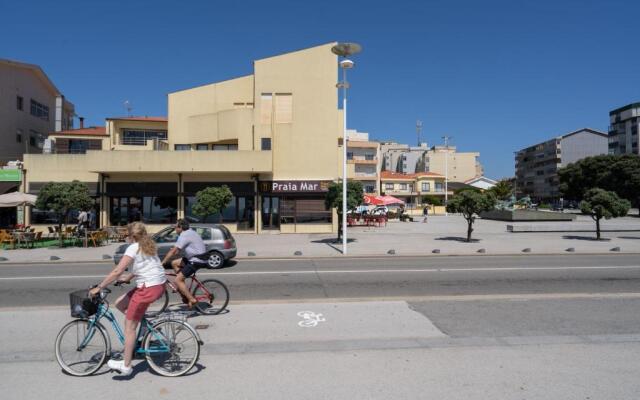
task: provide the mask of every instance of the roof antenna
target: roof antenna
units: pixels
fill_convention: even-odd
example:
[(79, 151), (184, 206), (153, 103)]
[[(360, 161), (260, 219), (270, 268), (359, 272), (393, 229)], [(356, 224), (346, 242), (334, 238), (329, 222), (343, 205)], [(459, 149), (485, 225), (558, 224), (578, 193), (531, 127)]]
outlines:
[(123, 104), (127, 111), (127, 116), (130, 117), (132, 116), (132, 113), (133, 107), (130, 101), (129, 100), (125, 100)]

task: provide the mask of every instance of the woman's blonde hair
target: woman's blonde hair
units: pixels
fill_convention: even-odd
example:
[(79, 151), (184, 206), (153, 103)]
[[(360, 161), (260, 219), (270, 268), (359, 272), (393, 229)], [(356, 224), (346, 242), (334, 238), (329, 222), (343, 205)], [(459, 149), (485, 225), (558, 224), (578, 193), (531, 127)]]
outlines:
[(133, 240), (139, 244), (139, 249), (144, 255), (153, 256), (157, 255), (157, 248), (155, 243), (147, 233), (146, 228), (144, 224), (140, 222), (133, 222), (128, 225), (128, 234)]

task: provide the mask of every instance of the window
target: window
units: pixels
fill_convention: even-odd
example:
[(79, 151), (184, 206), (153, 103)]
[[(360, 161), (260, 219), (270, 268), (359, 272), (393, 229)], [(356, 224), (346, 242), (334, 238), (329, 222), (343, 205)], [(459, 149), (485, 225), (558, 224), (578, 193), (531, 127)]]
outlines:
[(126, 145), (146, 145), (147, 140), (159, 139), (160, 140), (166, 140), (168, 136), (167, 131), (161, 130), (152, 130), (130, 129), (123, 129), (122, 131), (121, 144)]
[(435, 185), (435, 192), (444, 192), (444, 187), (443, 183), (436, 182)]
[(423, 182), (422, 185), (422, 192), (429, 192), (430, 190), (430, 183), (426, 182)]
[(16, 101), (17, 110), (23, 111), (23, 97), (19, 96), (17, 96)]
[(212, 145), (212, 150), (217, 151), (237, 151), (238, 149), (238, 145), (236, 144), (216, 144)]
[(276, 123), (292, 123), (292, 93), (276, 93), (275, 115)]
[(137, 197), (130, 196), (126, 197), (110, 197), (110, 223), (113, 225), (125, 225), (132, 222), (139, 221), (157, 224), (172, 223), (176, 222), (177, 210), (177, 196), (149, 196)]
[(174, 147), (175, 150), (178, 151), (186, 151), (191, 150), (191, 145), (185, 144), (175, 144)]
[(36, 147), (36, 137), (32, 135), (30, 135), (29, 138), (29, 145), (33, 147)]
[(365, 160), (370, 160), (370, 161), (374, 160), (374, 155), (372, 154), (365, 154)]
[(33, 116), (40, 118), (44, 120), (49, 120), (49, 107), (38, 102), (32, 99), (31, 98), (30, 106), (31, 110), (30, 111)]
[(220, 222), (229, 223), (233, 223), (238, 222), (238, 228), (242, 230), (250, 230), (254, 228), (254, 196), (234, 196), (228, 205), (222, 210), (222, 215), (218, 214), (207, 216), (206, 221), (200, 216), (193, 214), (192, 208), (196, 200), (196, 196), (185, 196), (185, 215), (190, 221), (216, 223)]
[(271, 149), (271, 138), (261, 138), (261, 150), (266, 151), (272, 150)]
[(353, 152), (347, 152), (347, 160), (353, 160)]
[(70, 139), (69, 142), (69, 150), (68, 150), (70, 154), (85, 154), (87, 149), (87, 141), (79, 139)]
[(284, 197), (281, 199), (280, 212), (280, 222), (282, 225), (289, 224), (323, 224), (332, 222), (332, 211), (326, 210), (324, 200), (319, 198), (290, 198)]
[(365, 185), (364, 187), (364, 191), (367, 193), (374, 193), (375, 191), (375, 185)]
[(385, 186), (385, 190), (392, 191), (394, 190), (394, 184), (392, 183), (386, 183)]
[(196, 146), (196, 150), (200, 151), (204, 151), (209, 149), (209, 148), (208, 144), (197, 144)]
[(260, 116), (260, 120), (261, 124), (266, 125), (270, 125), (272, 121), (273, 104), (272, 93), (262, 93), (261, 97)]
[(405, 191), (407, 190), (407, 184), (405, 183), (400, 183), (400, 190)]
[(18, 143), (22, 143), (22, 130), (18, 129), (16, 133), (16, 142)]

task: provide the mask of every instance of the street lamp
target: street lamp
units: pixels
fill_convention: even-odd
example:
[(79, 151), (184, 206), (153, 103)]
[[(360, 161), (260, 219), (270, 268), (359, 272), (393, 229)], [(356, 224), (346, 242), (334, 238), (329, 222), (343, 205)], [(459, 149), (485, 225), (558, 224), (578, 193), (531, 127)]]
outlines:
[(445, 215), (448, 215), (448, 212), (446, 210), (446, 206), (448, 202), (448, 152), (449, 154), (448, 147), (448, 141), (453, 137), (449, 136), (446, 135), (441, 137), (444, 139), (445, 147)]
[(359, 53), (362, 49), (360, 45), (355, 43), (340, 43), (332, 47), (331, 51), (343, 59), (338, 63), (343, 72), (343, 80), (337, 84), (337, 87), (343, 89), (343, 190), (342, 219), (343, 249), (342, 251), (343, 255), (347, 255), (347, 90), (349, 86), (347, 79), (347, 69), (354, 68), (354, 62), (346, 57)]

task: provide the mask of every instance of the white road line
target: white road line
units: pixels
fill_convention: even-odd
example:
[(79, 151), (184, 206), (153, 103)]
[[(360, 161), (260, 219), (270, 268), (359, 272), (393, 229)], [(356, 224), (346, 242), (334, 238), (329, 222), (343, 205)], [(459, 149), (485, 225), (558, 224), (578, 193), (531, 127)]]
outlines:
[[(319, 271), (311, 270), (278, 271), (219, 272), (202, 272), (197, 275), (202, 276), (211, 276), (222, 277), (226, 275), (251, 276), (252, 275), (303, 275), (307, 274), (311, 275), (320, 274), (370, 274), (381, 273), (385, 274), (400, 273), (435, 273), (444, 272), (448, 273), (455, 272), (492, 272), (503, 271), (507, 272), (524, 271), (547, 271), (552, 270), (561, 271), (584, 270), (608, 270), (631, 269), (640, 269), (640, 265), (634, 266), (580, 266), (572, 267), (558, 266), (536, 267), (501, 267), (457, 268), (440, 268), (418, 269), (380, 269), (346, 270), (323, 270)], [(93, 279), (104, 278), (104, 274), (98, 275), (67, 275), (45, 276), (9, 277), (0, 277), (0, 281), (22, 280), (71, 279)]]

